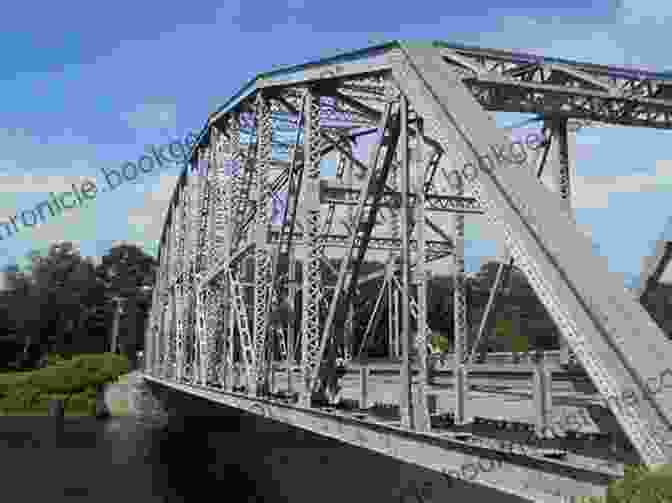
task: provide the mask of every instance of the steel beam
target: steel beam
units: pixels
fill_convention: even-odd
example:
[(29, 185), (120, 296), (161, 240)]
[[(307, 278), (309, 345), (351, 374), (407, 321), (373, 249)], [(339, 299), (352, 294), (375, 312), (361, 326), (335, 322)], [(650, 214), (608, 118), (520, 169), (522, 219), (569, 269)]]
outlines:
[[(427, 346), (428, 340), (431, 335), (428, 330), (427, 313), (427, 286), (425, 225), (415, 225), (417, 243), (416, 263), (414, 264), (415, 282), (417, 286), (417, 313), (416, 317), (417, 329), (417, 336), (415, 342), (417, 349), (420, 368), (420, 383), (423, 388), (425, 384), (431, 384), (432, 378), (429, 366)], [(424, 162), (425, 151), (423, 121), (419, 120), (417, 127), (419, 133), (416, 137), (415, 159), (415, 191), (418, 204), (415, 207), (415, 222), (429, 222), (425, 214), (425, 200), (426, 186), (424, 182), (426, 178), (426, 168)], [(423, 398), (424, 406), (424, 389), (420, 388)]]
[(256, 221), (254, 233), (255, 250), (254, 291), (254, 345), (257, 381), (250, 392), (264, 395), (268, 390), (268, 368), (270, 364), (266, 359), (269, 307), (269, 297), (271, 293), (271, 256), (267, 247), (267, 238), (271, 207), (270, 187), (268, 185), (268, 174), (269, 162), (271, 154), (272, 128), (270, 113), (270, 108), (263, 94), (259, 92), (256, 101), (257, 147), (257, 157), (255, 167), (256, 187)]
[(303, 214), (305, 238), (307, 249), (307, 258), (303, 261), (302, 359), (301, 363), (304, 383), (304, 394), (301, 398), (303, 404), (310, 405), (313, 392), (313, 382), (317, 377), (314, 373), (314, 369), (319, 366), (321, 354), (317, 354), (320, 347), (320, 316), (321, 266), (319, 234), (320, 211), (319, 206), (320, 148), (321, 139), (319, 115), (320, 109), (319, 96), (311, 89), (307, 91), (305, 103), (304, 176), (303, 185)]
[[(447, 195), (430, 194), (425, 197), (425, 211), (438, 212), (476, 214), (482, 214), (483, 210), (479, 207), (475, 198), (470, 197)], [(347, 196), (358, 196), (361, 190), (359, 187), (339, 185), (326, 181), (321, 184), (320, 191), (320, 203), (325, 204), (336, 204), (346, 206), (356, 206), (358, 201), (351, 199)], [(400, 207), (401, 192), (386, 190), (381, 196), (380, 207), (388, 208), (392, 210)], [(409, 193), (409, 207), (415, 207), (417, 196)], [(366, 206), (370, 205), (371, 201), (367, 201)]]
[[(408, 123), (408, 103), (406, 97), (402, 95), (400, 99), (400, 138), (401, 164), (400, 168), (401, 188), (401, 254), (400, 258), (401, 280), (401, 300), (402, 304), (401, 321), (401, 332), (402, 360), (400, 386), (400, 408), (402, 426), (415, 430), (415, 420), (413, 395), (411, 351), (413, 344), (410, 328), (409, 288), (410, 284), (409, 215), (409, 146)], [(390, 288), (390, 292), (396, 292), (395, 288)]]

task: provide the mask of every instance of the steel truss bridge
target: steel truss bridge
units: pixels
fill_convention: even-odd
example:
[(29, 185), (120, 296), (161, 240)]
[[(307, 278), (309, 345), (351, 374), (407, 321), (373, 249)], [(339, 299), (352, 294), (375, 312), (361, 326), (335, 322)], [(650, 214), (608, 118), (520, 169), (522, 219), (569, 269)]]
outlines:
[[(664, 334), (638, 302), (646, 287), (635, 297), (609, 269), (606, 258), (593, 255), (591, 242), (575, 225), (571, 209), (572, 145), (576, 128), (594, 123), (672, 129), (672, 76), (439, 42), (421, 44), (394, 42), (257, 76), (208, 119), (174, 190), (161, 235), (158, 273), (146, 338), (146, 382), (260, 414), (434, 470), (458, 472), (463, 464), (499, 460), (500, 470), (480, 473), (472, 482), (531, 501), (560, 501), (569, 496), (604, 493), (607, 484), (623, 472), (598, 468), (575, 456), (551, 456), (541, 445), (525, 450), (479, 441), (473, 426), (469, 383), (480, 367), (472, 360), (492, 317), (509, 268), (501, 266), (476, 338), (467, 340), (463, 223), (469, 214), (484, 214), (506, 244), (510, 263), (521, 269), (561, 333), (565, 360), (570, 353), (583, 368), (642, 464), (668, 463), (672, 457), (672, 393), (664, 388), (654, 394), (647, 392), (647, 380), (661, 375), (672, 360), (672, 349)], [(448, 258), (454, 262), (455, 345), (451, 399), (437, 408), (433, 355), (428, 351), (427, 284), (432, 261)], [(510, 144), (508, 132), (495, 126), (491, 111), (535, 113), (543, 128), (543, 146), (522, 163), (504, 156), (491, 163), (489, 154)], [(374, 384), (365, 355), (367, 340), (378, 321), (387, 303), (390, 355), (399, 358), (397, 385)], [(540, 432), (549, 420), (552, 401), (549, 364), (540, 359), (531, 367), (536, 421), (532, 431)], [(383, 281), (362, 342), (357, 344), (353, 322), (364, 282)], [(399, 412), (391, 421), (375, 415), (370, 400), (383, 385), (398, 399), (386, 405)], [(355, 368), (356, 400), (340, 399), (340, 382)], [(386, 264), (379, 272), (361, 274), (367, 252)], [(668, 247), (660, 245), (646, 278), (670, 255)], [(364, 140), (371, 144), (366, 158), (356, 152)], [(464, 174), (456, 183), (447, 183), (451, 169)], [(552, 174), (553, 186), (539, 182), (543, 171)], [(335, 165), (336, 176), (324, 175), (327, 164)], [(348, 370), (336, 365), (340, 356)]]

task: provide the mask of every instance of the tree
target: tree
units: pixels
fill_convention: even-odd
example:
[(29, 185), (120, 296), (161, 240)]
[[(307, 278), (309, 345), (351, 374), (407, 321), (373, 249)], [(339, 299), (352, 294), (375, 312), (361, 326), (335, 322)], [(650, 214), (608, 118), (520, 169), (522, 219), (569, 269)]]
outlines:
[(83, 259), (72, 243), (67, 242), (51, 245), (46, 255), (42, 256), (37, 252), (32, 252), (29, 256), (32, 262), (31, 276), (35, 289), (35, 297), (40, 308), (39, 341), (50, 350), (61, 353), (84, 352), (89, 345), (88, 334), (86, 330), (86, 317), (96, 303), (101, 301), (103, 297), (102, 285), (98, 283), (93, 262), (89, 259)]
[[(145, 318), (151, 303), (151, 289), (154, 279), (155, 260), (136, 247), (123, 245), (112, 249), (97, 268), (91, 258), (83, 258), (71, 242), (52, 244), (45, 255), (33, 250), (28, 256), (31, 265), (28, 271), (20, 271), (16, 266), (5, 268), (7, 289), (0, 295), (0, 328), (4, 328), (3, 351), (13, 353), (4, 358), (8, 361), (19, 360), (20, 366), (34, 366), (48, 351), (68, 354), (102, 352), (109, 349), (109, 335), (113, 309), (112, 297), (119, 295), (129, 299), (131, 304), (122, 324), (122, 334), (129, 334), (129, 351), (134, 351), (141, 344)], [(12, 340), (22, 348), (9, 347)], [(3, 338), (0, 330), (0, 343)]]
[(123, 316), (120, 321), (120, 347), (132, 361), (136, 353), (144, 345), (144, 325), (150, 309), (157, 265), (157, 261), (136, 246), (123, 244), (110, 249), (96, 269), (96, 275), (105, 288), (106, 311), (111, 321), (116, 304), (112, 301), (116, 297), (126, 299)]

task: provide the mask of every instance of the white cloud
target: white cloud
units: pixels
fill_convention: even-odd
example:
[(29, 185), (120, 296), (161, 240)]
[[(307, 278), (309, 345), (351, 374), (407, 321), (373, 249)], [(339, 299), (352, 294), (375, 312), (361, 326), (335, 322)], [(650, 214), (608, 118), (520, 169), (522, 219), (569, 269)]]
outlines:
[(161, 175), (159, 181), (148, 190), (145, 198), (145, 202), (141, 207), (129, 209), (127, 218), (129, 226), (134, 226), (142, 229), (142, 233), (146, 236), (148, 240), (159, 239), (163, 226), (164, 220), (174, 188), (177, 182), (178, 175)]
[(121, 119), (125, 121), (131, 129), (138, 130), (155, 130), (159, 129), (173, 132), (176, 128), (176, 105), (172, 104), (155, 104), (150, 103), (146, 104), (140, 104), (136, 106), (135, 110), (121, 113)]
[(632, 25), (632, 24), (639, 25), (644, 19), (654, 21), (658, 24), (662, 24), (668, 21), (672, 16), (672, 6), (668, 0), (622, 0), (622, 19), (625, 24)]
[(573, 204), (575, 208), (608, 208), (609, 195), (613, 193), (641, 193), (663, 191), (672, 191), (672, 160), (658, 160), (655, 175), (638, 174), (626, 176), (575, 176), (573, 191)]

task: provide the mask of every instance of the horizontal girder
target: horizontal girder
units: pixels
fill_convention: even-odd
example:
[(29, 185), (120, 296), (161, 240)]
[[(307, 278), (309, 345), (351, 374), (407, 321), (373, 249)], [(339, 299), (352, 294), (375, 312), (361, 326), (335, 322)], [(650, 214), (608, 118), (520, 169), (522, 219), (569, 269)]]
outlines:
[[(475, 198), (471, 197), (452, 196), (444, 195), (430, 194), (425, 197), (426, 204), (425, 207), (426, 211), (438, 212), (482, 214), (483, 212)], [(360, 192), (359, 188), (339, 185), (323, 181), (321, 188), (320, 202), (324, 204), (332, 203), (340, 205), (356, 206), (358, 201), (351, 196), (358, 196)], [(400, 208), (401, 193), (397, 191), (384, 191), (378, 204), (379, 207), (396, 208)], [(409, 203), (414, 207), (416, 198), (415, 194), (409, 194)], [(369, 205), (372, 203), (368, 202), (365, 204)]]

